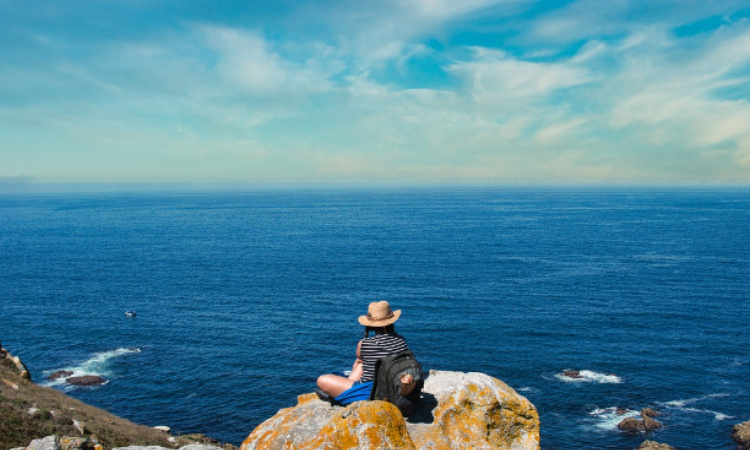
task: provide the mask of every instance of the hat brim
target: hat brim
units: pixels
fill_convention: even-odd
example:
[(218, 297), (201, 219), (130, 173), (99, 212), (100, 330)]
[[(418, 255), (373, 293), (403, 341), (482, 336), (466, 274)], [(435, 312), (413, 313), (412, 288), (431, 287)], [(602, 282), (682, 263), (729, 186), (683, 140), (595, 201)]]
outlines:
[(389, 325), (395, 323), (399, 318), (401, 314), (401, 310), (394, 310), (392, 316), (386, 319), (379, 320), (375, 321), (368, 319), (367, 316), (360, 316), (358, 320), (361, 325), (375, 327), (380, 327)]

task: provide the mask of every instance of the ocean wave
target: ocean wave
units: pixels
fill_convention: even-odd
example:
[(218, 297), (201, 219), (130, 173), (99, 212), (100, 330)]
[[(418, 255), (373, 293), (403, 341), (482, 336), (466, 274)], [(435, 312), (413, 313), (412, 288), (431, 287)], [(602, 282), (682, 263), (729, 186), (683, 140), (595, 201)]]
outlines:
[(640, 418), (640, 411), (623, 409), (618, 407), (610, 407), (608, 408), (599, 408), (592, 410), (589, 414), (593, 421), (593, 427), (599, 430), (606, 431), (616, 431), (620, 422), (627, 418)]
[(701, 402), (707, 400), (718, 398), (724, 398), (729, 396), (729, 394), (722, 393), (712, 394), (686, 399), (676, 400), (663, 403), (666, 406), (677, 408), (683, 408), (688, 405), (690, 405)]
[(736, 418), (734, 416), (728, 415), (720, 412), (707, 409), (696, 408), (689, 406), (705, 401), (720, 398), (729, 397), (729, 394), (721, 393), (711, 394), (687, 399), (683, 399), (666, 402), (664, 404), (665, 407), (676, 409), (683, 412), (706, 414), (713, 415), (715, 420), (720, 421)]
[(564, 371), (555, 375), (556, 378), (564, 382), (591, 382), (603, 384), (618, 384), (623, 382), (621, 378), (614, 374), (609, 374), (586, 370), (575, 371), (573, 370), (564, 370)]
[[(93, 354), (90, 358), (78, 364), (55, 369), (44, 372), (45, 378), (57, 372), (63, 371), (69, 373), (67, 376), (61, 377), (54, 380), (49, 380), (43, 384), (48, 386), (69, 388), (71, 386), (66, 383), (67, 378), (91, 375), (99, 376), (105, 378), (111, 375), (110, 364), (112, 360), (121, 356), (133, 354), (142, 352), (139, 348), (119, 348), (117, 349)], [(104, 384), (109, 383), (106, 380)]]
[(720, 421), (731, 419), (733, 419), (736, 417), (719, 412), (711, 410), (704, 409), (690, 408), (682, 408), (681, 411), (697, 413), (713, 415), (715, 420)]

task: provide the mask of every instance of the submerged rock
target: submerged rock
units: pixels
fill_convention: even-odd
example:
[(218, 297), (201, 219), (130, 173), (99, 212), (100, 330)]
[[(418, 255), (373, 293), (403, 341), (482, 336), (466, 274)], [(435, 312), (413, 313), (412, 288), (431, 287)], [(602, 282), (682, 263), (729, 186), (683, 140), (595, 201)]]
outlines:
[(50, 381), (56, 380), (62, 378), (66, 378), (71, 377), (74, 373), (71, 371), (64, 370), (60, 370), (53, 373), (46, 378)]
[(106, 381), (103, 377), (95, 375), (85, 375), (83, 376), (73, 377), (67, 378), (66, 382), (72, 385), (79, 386), (96, 386), (104, 384)]
[(241, 450), (286, 448), (303, 449), (330, 449), (383, 448), (445, 450), (472, 448), (539, 449), (539, 418), (535, 407), (527, 400), (501, 381), (480, 373), (441, 372), (431, 371), (424, 385), (422, 403), (415, 413), (405, 421), (398, 408), (386, 402), (374, 401), (357, 402), (347, 407), (333, 406), (318, 399), (314, 393), (299, 396), (297, 406), (283, 409), (255, 429), (242, 444)]
[(579, 379), (583, 378), (583, 377), (578, 370), (565, 370), (562, 375), (568, 378)]

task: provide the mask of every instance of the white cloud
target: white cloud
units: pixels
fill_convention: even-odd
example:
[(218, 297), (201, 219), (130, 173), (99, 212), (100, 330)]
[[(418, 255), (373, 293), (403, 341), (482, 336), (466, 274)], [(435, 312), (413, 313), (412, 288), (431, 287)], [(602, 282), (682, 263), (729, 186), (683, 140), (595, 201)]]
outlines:
[(546, 96), (558, 90), (588, 83), (593, 80), (591, 75), (586, 69), (565, 63), (542, 63), (525, 61), (513, 58), (502, 52), (487, 49), (475, 48), (476, 59), (465, 62), (458, 62), (447, 68), (448, 72), (464, 80), (470, 86), (472, 94), (481, 102), (523, 98), (527, 99)]
[[(328, 77), (332, 74), (326, 70), (326, 66), (321, 64), (315, 58), (299, 63), (284, 59), (259, 32), (223, 27), (213, 27), (205, 26), (203, 30), (209, 46), (216, 51), (219, 61), (217, 69), (225, 79), (247, 93), (256, 95), (303, 94), (324, 91), (330, 87)], [(322, 46), (312, 47), (327, 53), (328, 49)]]

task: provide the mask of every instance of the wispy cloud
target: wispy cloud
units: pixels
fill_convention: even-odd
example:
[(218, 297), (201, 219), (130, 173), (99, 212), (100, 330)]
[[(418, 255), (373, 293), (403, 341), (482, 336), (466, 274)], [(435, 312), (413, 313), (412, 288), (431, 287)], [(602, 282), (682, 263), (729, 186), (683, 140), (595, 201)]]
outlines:
[[(579, 0), (549, 7), (533, 1), (497, 0), (388, 2), (359, 3), (333, 2), (242, 15), (242, 19), (190, 13), (180, 20), (142, 24), (149, 32), (122, 32), (109, 39), (83, 39), (75, 31), (31, 24), (0, 31), (0, 51), (19, 41), (27, 47), (7, 49), (25, 58), (0, 58), (0, 150), (8, 164), (0, 174), (44, 177), (118, 177), (122, 180), (151, 178), (244, 181), (386, 180), (461, 181), (750, 181), (750, 20), (742, 17), (742, 1), (688, 3), (669, 0), (645, 7), (641, 2)], [(166, 173), (144, 169), (142, 161), (159, 161)], [(35, 155), (26, 158), (17, 147)]]

